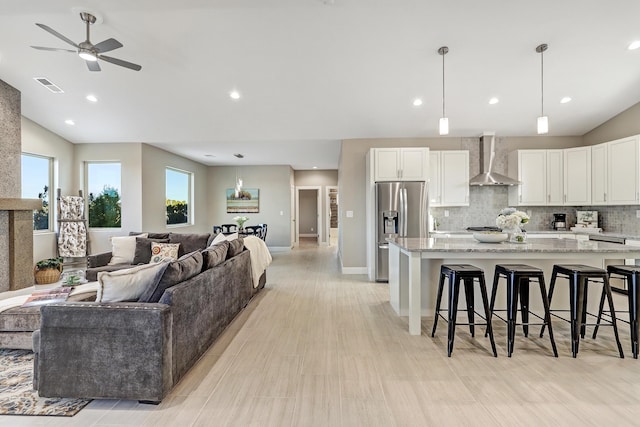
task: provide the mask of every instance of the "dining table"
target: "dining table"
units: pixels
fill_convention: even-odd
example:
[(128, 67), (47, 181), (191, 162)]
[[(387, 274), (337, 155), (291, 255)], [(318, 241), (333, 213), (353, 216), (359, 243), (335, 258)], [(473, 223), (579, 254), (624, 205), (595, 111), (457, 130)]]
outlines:
[[(485, 276), (493, 279), (495, 264), (508, 263), (529, 264), (543, 269), (548, 278), (554, 263), (583, 264), (605, 268), (608, 262), (623, 263), (625, 259), (640, 259), (640, 247), (599, 241), (552, 238), (536, 239), (532, 238), (523, 243), (502, 242), (498, 243), (483, 243), (471, 238), (449, 238), (437, 235), (423, 238), (411, 238), (397, 237), (387, 239), (389, 243), (389, 280), (390, 304), (398, 316), (408, 316), (409, 334), (414, 335), (422, 335), (422, 317), (433, 313), (435, 306), (435, 294), (439, 278), (440, 266), (447, 263), (463, 263), (472, 264), (484, 269)], [(553, 300), (560, 299), (559, 304), (568, 303), (568, 294), (561, 297), (557, 289)]]

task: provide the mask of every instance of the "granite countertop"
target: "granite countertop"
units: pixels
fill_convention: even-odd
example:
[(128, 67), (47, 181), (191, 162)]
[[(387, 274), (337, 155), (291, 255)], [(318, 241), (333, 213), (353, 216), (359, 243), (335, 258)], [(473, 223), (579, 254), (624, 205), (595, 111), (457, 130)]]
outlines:
[(448, 238), (444, 237), (418, 238), (393, 238), (387, 239), (390, 243), (410, 252), (449, 252), (504, 253), (617, 253), (622, 254), (639, 251), (638, 247), (623, 245), (614, 243), (584, 240), (549, 238), (530, 238), (524, 243), (481, 243), (472, 238)]
[[(527, 233), (532, 234), (557, 234), (580, 235), (596, 234), (601, 236), (610, 237), (624, 238), (632, 240), (640, 240), (640, 235), (633, 233), (611, 232), (607, 232), (605, 231), (597, 233), (593, 233), (588, 231), (572, 231), (568, 230), (564, 231), (548, 230), (526, 230)], [(472, 235), (474, 231), (462, 230), (436, 230), (429, 233), (436, 236), (448, 234), (453, 235), (461, 235), (463, 234)]]

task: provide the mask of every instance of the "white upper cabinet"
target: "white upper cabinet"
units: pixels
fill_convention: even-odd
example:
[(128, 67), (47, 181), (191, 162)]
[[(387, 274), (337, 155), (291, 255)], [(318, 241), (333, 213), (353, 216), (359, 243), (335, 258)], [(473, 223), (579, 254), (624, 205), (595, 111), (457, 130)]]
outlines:
[(564, 205), (591, 205), (591, 147), (586, 147), (580, 147), (565, 149), (563, 154), (564, 156)]
[(606, 143), (591, 146), (591, 168), (592, 190), (592, 195), (591, 199), (593, 205), (603, 205), (608, 203), (607, 196), (608, 190), (607, 185), (608, 187), (608, 144)]
[(546, 176), (547, 198), (547, 205), (562, 205), (564, 196), (564, 161), (563, 163), (564, 155), (563, 150), (559, 149), (546, 150)]
[(378, 148), (372, 149), (374, 156), (374, 179), (376, 182), (383, 181), (425, 181), (428, 179), (429, 159), (429, 149), (424, 147), (413, 147), (409, 148)]
[(637, 204), (640, 202), (638, 193), (640, 190), (639, 186), (640, 178), (640, 135), (634, 136), (613, 141), (607, 143), (607, 204), (612, 204), (616, 205), (625, 204)]
[(441, 164), (440, 169), (442, 206), (469, 206), (469, 152), (466, 150), (451, 151), (441, 151)]
[(430, 151), (429, 155), (430, 159), (430, 173), (429, 198), (431, 207), (456, 206), (469, 206), (469, 152), (466, 150), (448, 150), (446, 151)]
[(430, 177), (429, 178), (429, 204), (433, 207), (442, 206), (441, 164), (441, 151), (430, 151), (429, 156), (430, 161), (429, 170)]
[(521, 205), (524, 206), (532, 206), (547, 205), (548, 196), (547, 185), (547, 150), (518, 150), (510, 153), (508, 167), (508, 175), (515, 177), (521, 182), (521, 185), (513, 186), (509, 187), (509, 204), (513, 206)]

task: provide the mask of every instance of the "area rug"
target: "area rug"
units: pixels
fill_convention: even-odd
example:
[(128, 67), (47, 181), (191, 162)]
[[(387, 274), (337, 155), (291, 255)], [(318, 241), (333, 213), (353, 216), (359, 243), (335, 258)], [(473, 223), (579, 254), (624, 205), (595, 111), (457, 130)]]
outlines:
[(0, 415), (22, 415), (45, 416), (73, 416), (92, 400), (67, 398), (41, 398), (32, 388), (33, 360), (34, 356), (32, 352), (27, 350), (14, 350), (0, 349)]

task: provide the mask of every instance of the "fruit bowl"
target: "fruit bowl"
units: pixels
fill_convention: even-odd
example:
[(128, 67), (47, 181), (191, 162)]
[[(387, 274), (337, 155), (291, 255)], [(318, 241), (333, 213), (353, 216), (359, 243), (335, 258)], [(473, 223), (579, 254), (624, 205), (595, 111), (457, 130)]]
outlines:
[(508, 234), (501, 232), (473, 232), (473, 237), (480, 242), (485, 243), (499, 243), (508, 240)]

